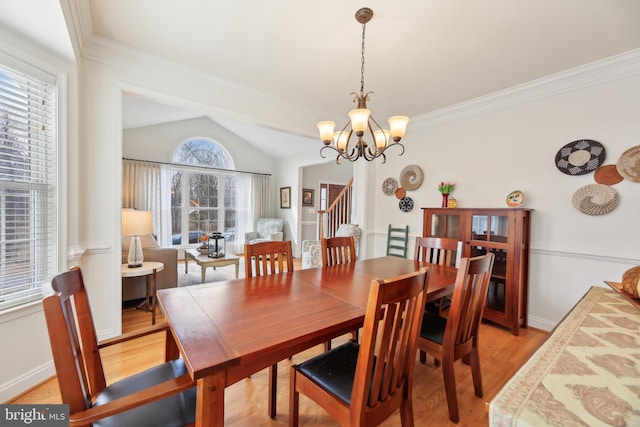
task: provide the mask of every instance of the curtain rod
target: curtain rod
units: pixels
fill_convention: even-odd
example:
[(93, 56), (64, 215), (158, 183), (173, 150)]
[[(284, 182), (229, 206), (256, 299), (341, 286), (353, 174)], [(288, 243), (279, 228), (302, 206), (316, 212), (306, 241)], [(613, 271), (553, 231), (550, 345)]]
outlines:
[(256, 175), (271, 176), (271, 173), (263, 173), (235, 170), (226, 169), (207, 166), (203, 166), (177, 163), (156, 161), (137, 159), (127, 158), (123, 157), (122, 159), (125, 160), (145, 162), (164, 165), (174, 166), (188, 168), (193, 169), (214, 170), (226, 172), (231, 173), (243, 173)]

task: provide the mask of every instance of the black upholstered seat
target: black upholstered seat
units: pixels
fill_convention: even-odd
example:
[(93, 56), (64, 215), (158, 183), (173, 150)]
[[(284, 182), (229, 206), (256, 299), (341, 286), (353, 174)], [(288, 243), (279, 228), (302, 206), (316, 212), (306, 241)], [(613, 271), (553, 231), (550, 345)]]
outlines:
[[(182, 426), (194, 423), (195, 419), (196, 388), (194, 387), (180, 394), (175, 394), (168, 397), (101, 420), (92, 424), (95, 427), (156, 427), (161, 426), (165, 427)], [(153, 385), (187, 374), (187, 370), (182, 359), (177, 359), (151, 368), (135, 375), (125, 378), (109, 386), (99, 394), (93, 406), (98, 406), (128, 395), (134, 392), (141, 391)]]
[(359, 346), (355, 341), (350, 341), (327, 352), (321, 354), (297, 366), (299, 371), (305, 375), (314, 379), (316, 382), (348, 405), (351, 401), (351, 396), (357, 361), (359, 350)]
[(423, 318), (422, 325), (420, 333), (420, 337), (437, 343), (441, 344), (443, 343), (445, 328), (446, 330), (447, 319), (432, 313), (425, 311)]

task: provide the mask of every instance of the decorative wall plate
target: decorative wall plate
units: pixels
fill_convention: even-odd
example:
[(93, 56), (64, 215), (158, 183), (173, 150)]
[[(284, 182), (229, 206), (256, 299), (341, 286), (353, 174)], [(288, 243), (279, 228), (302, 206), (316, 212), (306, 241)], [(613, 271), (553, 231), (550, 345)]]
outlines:
[(424, 175), (420, 167), (416, 165), (409, 165), (404, 168), (401, 172), (400, 177), (400, 183), (403, 188), (410, 191), (419, 188), (422, 183)]
[(556, 154), (555, 161), (557, 168), (562, 172), (569, 175), (583, 175), (595, 171), (604, 162), (606, 154), (606, 150), (599, 142), (587, 139), (574, 141), (562, 147)]
[(616, 184), (620, 182), (624, 179), (622, 175), (617, 171), (616, 165), (605, 165), (600, 167), (595, 171), (594, 175), (594, 179), (597, 183), (607, 185), (612, 185)]
[(402, 212), (408, 212), (412, 210), (414, 204), (413, 200), (409, 197), (403, 197), (399, 202), (399, 207)]
[(385, 195), (394, 195), (396, 190), (398, 186), (398, 182), (395, 178), (391, 177), (386, 179), (385, 179), (382, 184), (382, 190)]
[(617, 170), (622, 177), (632, 182), (640, 183), (640, 144), (627, 150), (621, 155), (616, 165)]
[(395, 191), (395, 195), (397, 199), (401, 199), (405, 197), (406, 195), (406, 191), (404, 188), (400, 187)]
[(525, 199), (524, 193), (518, 190), (515, 190), (510, 193), (506, 198), (506, 202), (509, 207), (518, 207), (522, 205), (524, 203)]
[(600, 215), (608, 213), (617, 206), (619, 198), (617, 191), (610, 186), (599, 184), (590, 184), (579, 189), (573, 194), (572, 202), (575, 208), (581, 212), (590, 215)]

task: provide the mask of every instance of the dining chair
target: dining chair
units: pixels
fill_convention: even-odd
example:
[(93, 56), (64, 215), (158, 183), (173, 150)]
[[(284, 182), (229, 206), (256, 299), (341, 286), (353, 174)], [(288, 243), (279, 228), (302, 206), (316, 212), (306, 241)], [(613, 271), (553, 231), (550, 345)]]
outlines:
[[(245, 269), (245, 276), (248, 278), (256, 276), (263, 276), (273, 274), (291, 274), (294, 270), (292, 250), (292, 245), (290, 240), (286, 241), (267, 241), (244, 245)], [(269, 367), (269, 385), (268, 414), (270, 418), (275, 418), (277, 410), (277, 362)]]
[(291, 366), (290, 385), (289, 426), (298, 427), (300, 392), (325, 409), (342, 426), (373, 426), (381, 423), (400, 408), (402, 426), (413, 426), (412, 383), (417, 337), (420, 328), (429, 275), (427, 267), (419, 271), (388, 279), (378, 279), (371, 282), (364, 322), (361, 344), (350, 341), (300, 364)]
[(408, 236), (409, 226), (401, 227), (393, 227), (390, 223), (388, 227), (387, 244), (387, 248), (386, 255), (396, 256), (406, 258), (408, 249)]
[[(68, 405), (71, 425), (100, 427), (131, 426), (180, 426), (191, 425), (195, 422), (196, 386), (179, 355), (177, 346), (166, 324), (157, 324), (136, 332), (98, 342), (89, 302), (80, 268), (76, 267), (55, 276), (51, 282), (54, 293), (43, 298), (43, 306), (62, 402)], [(164, 333), (166, 337), (165, 362), (134, 375), (107, 385), (101, 357), (100, 350), (112, 345), (149, 335), (154, 333)]]
[[(436, 264), (458, 267), (462, 256), (463, 248), (463, 242), (452, 238), (428, 237), (416, 237), (414, 252), (414, 260), (428, 262)], [(427, 303), (427, 309), (435, 311), (440, 315), (450, 306), (450, 297), (444, 297), (439, 300)]]
[(490, 279), (495, 256), (492, 252), (488, 254), (471, 258), (462, 258), (459, 266), (449, 311), (447, 318), (425, 311), (417, 344), (418, 349), (432, 355), (436, 360), (441, 362), (450, 420), (457, 423), (459, 418), (454, 370), (454, 362), (461, 358), (470, 365), (475, 394), (478, 398), (483, 396), (483, 392), (478, 349), (478, 329), (486, 302), (488, 285)]
[(244, 245), (245, 269), (245, 277), (261, 276), (271, 274), (276, 274), (291, 273), (294, 271), (292, 250), (292, 245), (290, 240), (286, 241), (268, 241)]
[(334, 237), (321, 239), (322, 253), (322, 266), (326, 267), (334, 265), (350, 263), (356, 261), (355, 239), (353, 235), (346, 237)]
[[(322, 264), (323, 268), (335, 265), (351, 263), (356, 261), (355, 239), (353, 235), (351, 236), (341, 236), (321, 239), (321, 248)], [(358, 330), (352, 331), (352, 339), (358, 342), (359, 336)], [(331, 341), (327, 341), (324, 346), (326, 351), (331, 350)]]

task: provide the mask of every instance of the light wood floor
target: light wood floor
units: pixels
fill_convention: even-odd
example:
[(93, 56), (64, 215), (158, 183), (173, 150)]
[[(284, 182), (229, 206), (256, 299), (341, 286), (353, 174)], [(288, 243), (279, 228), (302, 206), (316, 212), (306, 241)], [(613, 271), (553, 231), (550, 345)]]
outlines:
[[(530, 328), (521, 330), (521, 336), (514, 336), (507, 329), (489, 324), (482, 324), (480, 348), (484, 391), (484, 398), (478, 398), (474, 395), (469, 367), (457, 361), (455, 370), (461, 421), (456, 425), (472, 427), (488, 425), (488, 418), (484, 404), (494, 397), (502, 386), (536, 349), (546, 336), (546, 332)], [(267, 370), (262, 371), (226, 389), (225, 398), (225, 424), (231, 426), (288, 426), (288, 377), (290, 363), (299, 363), (322, 351), (322, 347), (318, 346), (294, 356), (292, 361), (286, 360), (279, 363), (278, 394), (278, 412), (275, 421), (267, 417)], [(416, 361), (414, 384), (414, 413), (416, 426), (456, 426), (448, 418), (441, 370), (428, 361), (425, 366)], [(134, 344), (120, 344), (102, 352), (108, 382), (112, 382), (153, 365), (162, 362), (163, 338), (149, 337), (139, 340)], [(7, 403), (45, 404), (61, 402), (56, 377)], [(308, 426), (336, 426), (335, 422), (320, 408), (301, 395), (300, 424)], [(150, 324), (150, 314), (134, 309), (123, 310), (123, 333)], [(399, 415), (395, 414), (382, 425), (387, 427), (400, 425)], [(158, 321), (163, 321), (163, 317), (159, 312)], [(343, 339), (339, 338), (334, 341), (334, 345)]]

